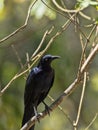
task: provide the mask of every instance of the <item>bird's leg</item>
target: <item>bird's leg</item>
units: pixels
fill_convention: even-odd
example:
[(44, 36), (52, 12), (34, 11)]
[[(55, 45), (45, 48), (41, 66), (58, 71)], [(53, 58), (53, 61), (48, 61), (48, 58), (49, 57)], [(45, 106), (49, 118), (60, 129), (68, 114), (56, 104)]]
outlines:
[(50, 111), (53, 110), (43, 101), (42, 101), (45, 106), (45, 110), (47, 111), (48, 115), (50, 115)]
[(34, 106), (33, 105), (35, 116), (37, 119), (40, 124), (39, 115), (37, 111), (37, 108)]

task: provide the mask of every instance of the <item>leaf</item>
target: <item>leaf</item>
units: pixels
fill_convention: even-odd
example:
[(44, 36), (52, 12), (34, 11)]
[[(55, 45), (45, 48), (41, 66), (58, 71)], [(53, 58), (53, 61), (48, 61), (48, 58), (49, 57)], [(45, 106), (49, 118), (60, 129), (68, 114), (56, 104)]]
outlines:
[(87, 0), (77, 0), (77, 3), (75, 7), (82, 10), (86, 8), (90, 5), (94, 6), (98, 6), (98, 2), (97, 1)]

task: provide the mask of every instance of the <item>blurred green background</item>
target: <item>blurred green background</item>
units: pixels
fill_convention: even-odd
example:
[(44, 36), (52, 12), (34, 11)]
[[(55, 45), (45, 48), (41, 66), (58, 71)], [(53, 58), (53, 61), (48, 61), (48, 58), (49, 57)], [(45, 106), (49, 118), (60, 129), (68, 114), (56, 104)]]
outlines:
[[(54, 33), (61, 28), (61, 27), (68, 19), (46, 7), (42, 2), (38, 2), (33, 8), (31, 14), (28, 24), (26, 28), (7, 40), (0, 44), (0, 88), (2, 89), (21, 68), (14, 50), (13, 49), (12, 44), (20, 57), (22, 64), (25, 64), (26, 60), (26, 52), (31, 56), (39, 44), (44, 33), (46, 29), (48, 29), (54, 25), (55, 29)], [(75, 26), (72, 22), (64, 33), (54, 40), (54, 41), (46, 53), (48, 54), (59, 55), (63, 58), (55, 62), (51, 65), (55, 68), (56, 74), (54, 85), (49, 94), (55, 99), (73, 82), (76, 77), (77, 72), (79, 64), (81, 53), (81, 47), (80, 42), (79, 35), (78, 31), (75, 31)], [(0, 98), (0, 130), (18, 130), (20, 129), (23, 112), (23, 97), (25, 84), (25, 80), (24, 75), (13, 82), (4, 94)], [(30, 0), (0, 0), (0, 39), (1, 39), (8, 35), (22, 25), (23, 25), (26, 17), (28, 8), (31, 2)], [(98, 96), (98, 59), (96, 55), (90, 69), (89, 76), (89, 80), (86, 86), (86, 90), (83, 102), (82, 110), (79, 123), (79, 130), (84, 130), (92, 120), (98, 111), (98, 100), (97, 102)], [(44, 118), (41, 122), (36, 124), (35, 130), (39, 129), (42, 130), (72, 130), (72, 126), (64, 114), (57, 108), (57, 109), (52, 112), (50, 117), (48, 116)], [(69, 115), (71, 120), (74, 121), (76, 118), (79, 101), (80, 96), (82, 87), (78, 87), (68, 98), (63, 101), (61, 105), (66, 114)], [(92, 23), (92, 21), (86, 19), (78, 15), (79, 21), (80, 19), (81, 30), (83, 30), (85, 34), (89, 34), (92, 28), (83, 27)], [(84, 13), (93, 19), (98, 19), (98, 13), (95, 8), (90, 4), (89, 7), (84, 9)], [(65, 3), (69, 9), (74, 9), (75, 5), (80, 6), (75, 0), (71, 1), (65, 0)], [(90, 130), (98, 130), (98, 117), (89, 129)], [(45, 47), (51, 36), (49, 36), (45, 41), (41, 50)], [(53, 103), (48, 97), (45, 101), (49, 104)], [(39, 105), (39, 112), (44, 109), (43, 105)], [(88, 51), (89, 53), (90, 46), (88, 46)]]

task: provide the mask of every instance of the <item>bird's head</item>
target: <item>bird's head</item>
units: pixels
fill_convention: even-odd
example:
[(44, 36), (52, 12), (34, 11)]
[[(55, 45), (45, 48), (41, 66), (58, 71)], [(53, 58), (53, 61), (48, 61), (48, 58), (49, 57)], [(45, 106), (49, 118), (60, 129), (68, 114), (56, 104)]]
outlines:
[(53, 60), (60, 58), (60, 56), (53, 56), (49, 54), (44, 56), (43, 56), (40, 61), (38, 66), (41, 66), (39, 65), (44, 66), (49, 66)]

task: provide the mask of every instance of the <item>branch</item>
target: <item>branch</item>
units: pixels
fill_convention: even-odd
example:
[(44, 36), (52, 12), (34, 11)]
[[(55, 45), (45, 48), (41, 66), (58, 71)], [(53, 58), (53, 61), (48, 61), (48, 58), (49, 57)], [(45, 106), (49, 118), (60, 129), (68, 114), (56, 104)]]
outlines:
[[(81, 68), (80, 73), (80, 74), (74, 81), (61, 95), (61, 96), (58, 97), (56, 101), (51, 104), (50, 107), (51, 111), (53, 111), (64, 99), (64, 98), (69, 96), (76, 88), (81, 82), (81, 80), (80, 80), (82, 77), (87, 68), (90, 64), (93, 59), (98, 51), (98, 44), (97, 44), (89, 55), (84, 63)], [(20, 130), (28, 130), (28, 128), (29, 128), (34, 124), (36, 124), (34, 123), (38, 121), (37, 120), (35, 116), (31, 118)], [(41, 113), (40, 113), (38, 118), (40, 119), (44, 118), (47, 114), (47, 112), (45, 110)]]
[[(73, 127), (73, 122), (70, 117), (70, 116), (66, 114), (62, 107), (59, 105), (58, 106), (59, 110), (64, 114), (62, 115), (66, 115), (65, 116), (68, 120)], [(49, 95), (48, 94), (49, 100), (50, 98), (52, 102), (56, 101), (52, 98), (54, 97), (52, 97)]]
[(98, 116), (98, 113), (96, 113), (94, 117), (90, 123), (85, 129), (86, 130), (88, 130), (94, 122)]
[(76, 13), (80, 11), (78, 10), (69, 10), (62, 7), (55, 1), (57, 0), (52, 0), (52, 2), (57, 8), (63, 12), (70, 13)]
[(32, 58), (36, 55), (41, 48), (45, 40), (47, 35), (48, 35), (53, 31), (54, 27), (53, 25), (50, 30), (46, 30), (44, 34), (40, 43), (35, 51), (31, 57)]
[(79, 120), (82, 107), (84, 95), (86, 86), (87, 76), (87, 72), (85, 72), (84, 75), (83, 86), (80, 100), (78, 111), (76, 119), (75, 123), (74, 121), (73, 124), (74, 130), (77, 130), (77, 128)]
[(30, 5), (28, 9), (27, 15), (25, 21), (25, 23), (20, 27), (13, 32), (7, 36), (0, 40), (0, 44), (1, 43), (5, 41), (16, 34), (17, 33), (24, 29), (27, 25), (28, 23), (31, 11), (31, 10), (34, 5), (38, 0), (34, 0)]

